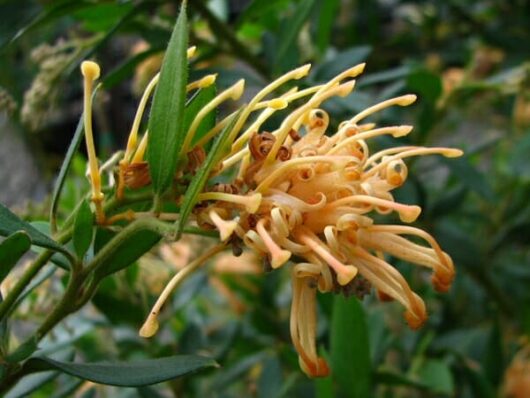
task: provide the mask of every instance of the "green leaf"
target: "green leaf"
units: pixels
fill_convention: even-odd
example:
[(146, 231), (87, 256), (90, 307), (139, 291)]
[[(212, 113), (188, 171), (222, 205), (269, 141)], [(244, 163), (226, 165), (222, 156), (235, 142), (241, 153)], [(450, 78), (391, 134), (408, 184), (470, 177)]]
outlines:
[(488, 379), (492, 382), (493, 385), (498, 385), (501, 383), (505, 364), (503, 352), (503, 342), (501, 326), (498, 314), (495, 314), (494, 322), (491, 329), (483, 359), (483, 370)]
[(113, 325), (118, 325), (125, 324), (130, 326), (136, 328), (145, 321), (143, 306), (140, 305), (131, 298), (126, 289), (124, 293), (117, 287), (118, 278), (114, 277), (110, 277), (103, 280), (100, 284), (94, 296), (92, 297), (91, 302), (104, 316), (107, 322)]
[[(63, 384), (60, 389), (55, 389), (54, 394), (49, 398), (69, 398), (75, 396), (75, 392), (82, 387), (84, 382), (81, 380), (77, 379), (73, 379), (73, 380)], [(52, 372), (57, 374), (60, 372)]]
[(107, 2), (103, 3), (97, 3), (92, 7), (74, 12), (73, 16), (83, 21), (83, 26), (86, 30), (94, 32), (108, 32), (117, 22), (121, 18), (133, 8), (133, 2), (120, 2), (114, 3)]
[[(198, 112), (216, 96), (216, 89), (215, 84), (206, 88), (199, 90), (193, 97), (187, 105), (184, 116), (184, 131), (187, 132)], [(197, 129), (192, 140), (192, 147), (215, 126), (216, 116), (216, 112), (212, 111), (204, 117)]]
[(468, 380), (472, 394), (471, 396), (475, 397), (488, 398), (494, 398), (499, 396), (495, 392), (495, 390), (490, 381), (474, 366), (470, 366), (466, 362), (465, 358), (459, 358), (462, 363), (462, 370), (460, 374)]
[(28, 234), (24, 231), (20, 231), (12, 234), (0, 243), (0, 284), (22, 256), (25, 253), (31, 248), (31, 241)]
[(94, 217), (89, 204), (85, 199), (81, 205), (77, 213), (75, 218), (73, 234), (72, 238), (75, 251), (80, 261), (86, 253), (92, 241), (93, 235), (93, 227)]
[(161, 48), (150, 48), (133, 56), (122, 63), (106, 74), (102, 81), (104, 88), (108, 90), (121, 82), (125, 79), (133, 74), (137, 66), (146, 59), (155, 54), (161, 52)]
[(10, 39), (5, 41), (0, 44), (0, 50), (3, 50), (4, 46), (10, 45), (12, 44), (21, 37), (30, 31), (53, 22), (62, 17), (80, 9), (89, 8), (94, 6), (93, 2), (78, 0), (80, 1), (68, 2), (62, 2), (62, 3), (38, 13), (29, 23), (17, 31), (17, 33)]
[[(333, 379), (331, 375), (326, 376), (328, 377), (320, 377), (314, 379), (315, 392), (316, 398), (334, 398), (335, 396), (334, 390)], [(328, 352), (326, 352), (324, 348), (320, 348), (320, 356), (323, 358), (329, 363), (329, 356)]]
[(248, 2), (248, 4), (239, 17), (238, 23), (241, 24), (246, 21), (259, 20), (260, 17), (263, 18), (272, 13), (275, 14), (281, 14), (281, 11), (289, 5), (290, 1), (288, 0), (253, 0), (255, 1)]
[(522, 182), (530, 182), (530, 164), (528, 161), (528, 154), (530, 150), (530, 134), (525, 134), (519, 139), (513, 141), (506, 158), (501, 164), (505, 171), (508, 175), (517, 179)]
[(278, 38), (280, 42), (275, 59), (275, 67), (277, 73), (290, 67), (289, 61), (296, 63), (299, 60), (290, 60), (289, 51), (295, 46), (298, 35), (303, 25), (309, 17), (315, 3), (315, 0), (302, 0), (297, 6), (293, 13), (293, 17), (285, 23), (286, 28), (281, 33)]
[(478, 194), (484, 199), (490, 201), (494, 201), (495, 195), (489, 181), (485, 178), (484, 174), (480, 173), (471, 163), (469, 157), (460, 157), (462, 158), (450, 159), (444, 159), (442, 160), (451, 170), (454, 175), (467, 187)]
[(222, 157), (228, 143), (227, 140), (239, 116), (240, 111), (233, 116), (228, 124), (216, 138), (206, 159), (191, 182), (186, 191), (181, 208), (178, 226), (177, 239), (181, 234), (186, 224), (188, 218), (197, 200), (198, 195), (203, 189), (208, 179), (210, 173), (213, 168)]
[(407, 79), (407, 87), (413, 92), (418, 94), (419, 98), (420, 113), (419, 113), (417, 125), (421, 140), (426, 140), (428, 135), (440, 117), (436, 107), (436, 103), (442, 92), (442, 84), (440, 76), (424, 69), (420, 69), (411, 73)]
[(12, 363), (16, 363), (20, 362), (24, 360), (30, 356), (37, 350), (38, 346), (38, 341), (35, 337), (31, 337), (23, 343), (18, 346), (15, 350), (6, 357), (6, 361)]
[(138, 394), (140, 398), (165, 398), (165, 395), (163, 395), (152, 387), (144, 386), (142, 387), (138, 387), (137, 390)]
[(206, 368), (219, 366), (213, 359), (199, 356), (187, 355), (169, 357), (131, 362), (112, 362), (78, 363), (57, 361), (47, 357), (31, 358), (24, 366), (24, 370), (38, 371), (57, 370), (70, 375), (101, 384), (128, 387), (136, 387), (150, 385), (177, 378)]
[(362, 87), (391, 81), (395, 81), (403, 78), (408, 76), (411, 70), (409, 66), (402, 66), (390, 69), (380, 72), (364, 75), (359, 79), (359, 83), (355, 87)]
[(75, 62), (70, 63), (70, 66), (66, 68), (62, 76), (65, 77), (70, 76), (73, 72), (78, 70), (80, 63), (84, 60), (92, 58), (112, 37), (123, 25), (135, 16), (141, 14), (143, 8), (145, 8), (149, 5), (148, 2), (138, 2), (135, 6), (130, 9), (113, 27), (105, 32), (97, 42), (87, 48), (78, 55)]
[(329, 44), (331, 35), (337, 15), (337, 11), (340, 5), (340, 0), (325, 0), (327, 1), (318, 2), (317, 19), (318, 23), (316, 25), (316, 41), (319, 52), (323, 55)]
[(424, 69), (420, 69), (410, 74), (407, 79), (407, 84), (410, 89), (419, 95), (422, 101), (427, 100), (433, 105), (442, 93), (442, 84), (440, 76)]
[(345, 70), (355, 65), (366, 61), (372, 50), (371, 46), (355, 46), (339, 53), (334, 57), (331, 60), (321, 63), (315, 71), (315, 79), (318, 81), (326, 81)]
[(188, 39), (185, 1), (182, 6), (162, 64), (159, 81), (154, 96), (148, 124), (149, 137), (147, 156), (153, 187), (156, 194), (161, 195), (170, 185), (173, 179), (177, 165), (177, 161), (184, 138), (183, 119), (186, 98), (187, 68), (187, 45)]
[(127, 267), (135, 262), (139, 258), (151, 249), (154, 245), (160, 241), (161, 237), (158, 233), (150, 230), (139, 229), (125, 239), (121, 239), (120, 234), (115, 235), (112, 240), (108, 243), (108, 247), (113, 247), (113, 252), (105, 260), (104, 264), (96, 269), (95, 276), (98, 280), (106, 276), (117, 272)]
[(452, 213), (459, 209), (463, 204), (468, 192), (468, 188), (464, 186), (459, 184), (458, 186), (452, 189), (443, 192), (436, 200), (433, 204), (428, 210), (428, 213), (434, 218), (439, 218), (450, 213)]
[(419, 373), (418, 378), (424, 384), (432, 391), (453, 396), (454, 386), (453, 376), (447, 364), (440, 360), (428, 359), (423, 363), (418, 372)]
[(29, 236), (33, 244), (38, 246), (47, 248), (64, 254), (71, 258), (71, 254), (62, 246), (46, 235), (37, 230), (36, 228), (19, 218), (6, 207), (0, 203), (0, 236), (8, 236), (16, 232), (25, 231)]
[(39, 374), (35, 374), (29, 375), (25, 377), (16, 384), (3, 398), (22, 398), (35, 397), (38, 393), (42, 391), (44, 385), (45, 385), (56, 378), (61, 374), (56, 371), (51, 371), (49, 372), (43, 372)]
[(391, 370), (379, 369), (374, 375), (374, 382), (379, 385), (392, 386), (401, 386), (412, 387), (421, 390), (427, 390), (428, 386), (421, 382)]
[(368, 331), (363, 307), (360, 301), (354, 297), (346, 298), (341, 295), (336, 295), (334, 301), (330, 340), (330, 349), (332, 376), (335, 381), (339, 396), (355, 398), (365, 398), (371, 396), (371, 367)]
[[(62, 373), (54, 370), (39, 373), (37, 374), (31, 374), (24, 377), (12, 388), (9, 391), (5, 396), (5, 398), (24, 398), (40, 396), (45, 391), (50, 391), (44, 386), (57, 377)], [(58, 353), (53, 357), (58, 360), (72, 360), (74, 353), (72, 348), (69, 348)], [(45, 393), (45, 396), (49, 397), (50, 393)]]
[(272, 356), (265, 359), (262, 364), (262, 370), (257, 382), (257, 398), (272, 398), (279, 397), (282, 385), (283, 385), (283, 376), (280, 362), (276, 356)]
[(263, 359), (269, 355), (264, 350), (256, 353), (243, 357), (229, 367), (223, 369), (215, 375), (207, 390), (207, 393), (203, 396), (214, 396), (216, 392), (224, 390), (228, 386), (232, 385), (242, 379), (246, 373), (250, 371), (250, 369), (263, 360)]

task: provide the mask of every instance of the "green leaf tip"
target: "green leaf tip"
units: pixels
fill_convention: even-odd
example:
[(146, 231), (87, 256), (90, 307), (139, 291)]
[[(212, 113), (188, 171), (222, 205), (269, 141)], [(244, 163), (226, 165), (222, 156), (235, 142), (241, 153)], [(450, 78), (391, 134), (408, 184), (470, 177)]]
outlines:
[(183, 3), (166, 51), (160, 73), (160, 79), (155, 92), (148, 123), (149, 139), (147, 150), (147, 157), (154, 191), (158, 196), (165, 192), (171, 184), (177, 168), (178, 157), (184, 140), (183, 120), (186, 98), (186, 86), (188, 77), (187, 60), (188, 30), (185, 3)]

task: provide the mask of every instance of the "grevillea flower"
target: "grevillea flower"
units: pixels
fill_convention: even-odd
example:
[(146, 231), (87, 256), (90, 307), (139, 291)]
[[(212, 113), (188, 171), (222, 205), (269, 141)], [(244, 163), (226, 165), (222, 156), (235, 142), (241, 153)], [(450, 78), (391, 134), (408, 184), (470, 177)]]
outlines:
[[(280, 268), (290, 262), (293, 294), (290, 327), (292, 340), (299, 355), (300, 366), (309, 376), (326, 376), (329, 371), (326, 361), (318, 356), (315, 345), (316, 323), (316, 291), (342, 293), (354, 292), (366, 287), (366, 281), (373, 285), (384, 299), (390, 298), (399, 301), (405, 308), (404, 316), (410, 327), (416, 329), (423, 324), (427, 316), (424, 301), (413, 292), (401, 274), (385, 260), (385, 254), (431, 269), (433, 286), (439, 291), (448, 291), (454, 276), (454, 268), (451, 259), (428, 233), (407, 225), (376, 224), (371, 216), (375, 213), (385, 214), (396, 212), (403, 223), (415, 222), (420, 213), (420, 207), (397, 203), (390, 192), (401, 186), (407, 178), (406, 158), (431, 154), (455, 157), (463, 154), (460, 150), (445, 148), (427, 148), (410, 146), (396, 147), (371, 154), (368, 145), (370, 139), (381, 135), (404, 136), (412, 130), (411, 126), (377, 127), (373, 124), (362, 124), (365, 118), (381, 109), (394, 105), (407, 106), (416, 100), (415, 95), (405, 95), (379, 103), (340, 123), (337, 131), (329, 131), (329, 115), (318, 106), (332, 96), (349, 94), (355, 82), (351, 78), (363, 71), (364, 64), (348, 70), (323, 86), (307, 89), (312, 92), (309, 100), (291, 112), (273, 132), (260, 131), (259, 125), (266, 117), (259, 116), (256, 123), (246, 130), (232, 146), (232, 153), (225, 159), (221, 170), (237, 166), (237, 177), (230, 186), (200, 195), (209, 204), (196, 212), (199, 223), (216, 226), (223, 240), (241, 240), (247, 247), (266, 258), (272, 269)], [(422, 239), (427, 244), (423, 245), (406, 240), (405, 235)], [(299, 93), (289, 93), (280, 98), (288, 101)], [(263, 111), (262, 115), (273, 112), (270, 108)]]
[[(412, 126), (403, 125), (379, 127), (372, 123), (364, 123), (367, 117), (390, 106), (408, 106), (416, 100), (416, 95), (404, 95), (378, 103), (341, 122), (335, 132), (330, 129), (329, 115), (319, 106), (332, 97), (349, 95), (355, 86), (355, 78), (365, 69), (362, 63), (341, 73), (326, 83), (299, 91), (295, 87), (279, 97), (266, 100), (267, 96), (288, 81), (301, 79), (308, 74), (310, 66), (306, 65), (285, 74), (263, 89), (239, 111), (221, 120), (192, 146), (194, 135), (203, 118), (224, 101), (241, 97), (244, 85), (242, 80), (222, 92), (199, 111), (188, 129), (181, 152), (186, 158), (175, 177), (177, 184), (181, 175), (192, 175), (205, 158), (204, 145), (224, 128), (231, 125), (227, 140), (230, 145), (213, 171), (211, 177), (225, 173), (236, 177), (226, 184), (208, 184), (198, 196), (198, 202), (193, 211), (194, 220), (199, 227), (218, 230), (222, 244), (213, 247), (180, 270), (165, 288), (140, 331), (141, 336), (150, 337), (158, 330), (157, 316), (172, 290), (188, 275), (231, 243), (236, 249), (243, 245), (265, 259), (268, 269), (278, 269), (289, 264), (293, 293), (290, 326), (291, 335), (303, 371), (310, 376), (326, 376), (329, 371), (326, 361), (318, 356), (315, 343), (316, 331), (316, 291), (361, 295), (372, 284), (382, 300), (395, 299), (405, 307), (404, 317), (411, 328), (419, 328), (427, 318), (425, 303), (410, 287), (404, 278), (385, 258), (391, 256), (431, 269), (433, 287), (442, 293), (449, 289), (454, 277), (454, 267), (451, 259), (428, 232), (408, 225), (379, 224), (374, 221), (373, 214), (396, 213), (404, 224), (414, 223), (421, 211), (420, 207), (396, 202), (391, 192), (407, 180), (406, 158), (434, 154), (450, 157), (462, 156), (461, 150), (439, 147), (398, 146), (370, 154), (369, 143), (373, 138), (385, 135), (401, 137), (411, 133)], [(149, 184), (148, 164), (143, 160), (149, 133), (138, 142), (139, 126), (148, 98), (159, 80), (157, 76), (148, 85), (139, 105), (125, 153), (120, 162), (116, 197), (122, 198), (125, 187), (135, 189)], [(91, 135), (90, 116), (90, 97), (85, 95), (85, 118), (94, 200), (99, 223), (110, 224), (119, 219), (129, 220), (145, 215), (175, 221), (179, 214), (156, 213), (143, 214), (130, 211), (106, 218), (101, 205), (103, 198)], [(261, 127), (276, 111), (287, 108), (295, 101), (299, 101), (272, 132), (263, 131)], [(93, 64), (83, 64), (87, 93), (100, 71)], [(216, 76), (208, 76), (187, 86), (192, 90), (213, 84)], [(253, 120), (249, 120), (250, 114), (261, 111)], [(408, 240), (407, 236), (415, 237), (415, 242)]]

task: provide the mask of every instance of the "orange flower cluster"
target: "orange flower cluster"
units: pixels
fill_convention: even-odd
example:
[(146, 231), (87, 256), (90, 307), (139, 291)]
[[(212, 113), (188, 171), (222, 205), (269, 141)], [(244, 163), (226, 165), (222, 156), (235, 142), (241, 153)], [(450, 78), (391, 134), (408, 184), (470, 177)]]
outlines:
[[(219, 230), (221, 242), (231, 241), (237, 248), (242, 244), (267, 260), (271, 269), (277, 269), (291, 261), (293, 295), (290, 327), (292, 339), (299, 356), (301, 368), (310, 376), (325, 376), (329, 371), (326, 362), (317, 355), (315, 343), (316, 325), (316, 291), (360, 295), (372, 284), (381, 298), (398, 300), (405, 308), (404, 317), (411, 328), (418, 328), (426, 321), (427, 313), (423, 300), (413, 292), (405, 279), (386, 259), (388, 255), (431, 269), (433, 286), (439, 291), (448, 291), (454, 277), (454, 267), (451, 259), (426, 231), (406, 225), (376, 224), (373, 218), (374, 213), (385, 214), (395, 212), (404, 224), (414, 223), (421, 211), (420, 207), (396, 202), (391, 192), (407, 180), (406, 158), (434, 154), (455, 157), (463, 155), (459, 149), (400, 146), (370, 153), (368, 142), (373, 138), (385, 135), (401, 137), (410, 133), (413, 127), (404, 125), (380, 127), (362, 121), (369, 116), (391, 106), (407, 106), (415, 101), (416, 95), (404, 95), (373, 105), (339, 124), (336, 131), (331, 131), (328, 114), (319, 106), (330, 98), (349, 95), (355, 86), (355, 79), (364, 69), (363, 63), (341, 73), (326, 83), (299, 91), (295, 88), (276, 98), (264, 99), (287, 81), (301, 79), (309, 73), (310, 65), (303, 66), (285, 74), (263, 89), (237, 113), (220, 121), (191, 148), (194, 135), (204, 117), (225, 101), (238, 99), (244, 91), (244, 81), (240, 80), (213, 99), (200, 110), (191, 124), (184, 140), (182, 152), (187, 155), (188, 161), (181, 173), (196, 169), (204, 159), (203, 146), (235, 117), (228, 138), (231, 148), (214, 169), (213, 174), (220, 174), (234, 168), (236, 177), (229, 183), (208, 188), (200, 194), (193, 215), (198, 226)], [(156, 76), (148, 85), (140, 102), (124, 156), (119, 163), (117, 197), (123, 197), (125, 185), (133, 189), (150, 183), (147, 166), (143, 158), (148, 140), (148, 133), (138, 142), (139, 125), (148, 99), (159, 80)], [(91, 85), (99, 73), (99, 66), (85, 62), (82, 67), (86, 85), (85, 102), (85, 119), (93, 192), (92, 199), (96, 206), (98, 222), (106, 222), (101, 204), (103, 197), (91, 132), (90, 97)], [(157, 315), (171, 291), (183, 278), (226, 246), (220, 244), (199, 257), (175, 276), (162, 293), (140, 333), (144, 336), (152, 336), (158, 328)], [(302, 103), (289, 112), (275, 130), (266, 133), (261, 127), (274, 113), (303, 98)], [(214, 84), (215, 75), (188, 84), (188, 91)], [(156, 214), (151, 216), (173, 221), (178, 214)], [(425, 241), (423, 246), (404, 237), (411, 236)], [(246, 123), (254, 111), (261, 112), (252, 122)], [(131, 219), (140, 215), (131, 211), (123, 216)], [(190, 48), (187, 56), (192, 56), (195, 48)]]
[[(266, 257), (272, 269), (280, 268), (291, 259), (293, 295), (291, 315), (291, 336), (299, 356), (301, 368), (310, 376), (325, 376), (329, 370), (324, 360), (317, 355), (315, 344), (316, 322), (316, 292), (354, 292), (366, 286), (366, 281), (376, 287), (381, 297), (395, 299), (405, 307), (405, 318), (411, 328), (419, 328), (427, 318), (424, 301), (413, 292), (401, 274), (384, 259), (386, 254), (432, 269), (432, 283), (438, 291), (447, 292), (454, 277), (454, 267), (451, 259), (439, 246), (432, 236), (420, 229), (405, 225), (376, 225), (371, 217), (374, 212), (385, 214), (396, 212), (403, 223), (415, 222), (421, 211), (420, 207), (395, 203), (391, 191), (404, 183), (408, 175), (404, 158), (433, 154), (454, 157), (462, 155), (461, 150), (446, 148), (429, 148), (409, 146), (395, 147), (370, 154), (367, 142), (374, 137), (385, 135), (404, 136), (412, 130), (412, 126), (393, 126), (376, 128), (375, 124), (361, 124), (362, 120), (375, 112), (392, 105), (407, 106), (416, 100), (415, 95), (406, 95), (388, 100), (368, 108), (340, 124), (337, 131), (329, 132), (329, 115), (317, 106), (332, 95), (346, 95), (352, 90), (354, 81), (341, 82), (342, 78), (353, 75), (350, 71), (317, 89), (309, 101), (290, 113), (276, 131), (246, 134), (248, 145), (233, 153), (223, 163), (223, 169), (239, 163), (237, 177), (230, 186), (233, 193), (219, 192), (202, 193), (202, 199), (211, 203), (195, 213), (200, 224), (209, 224), (218, 228), (222, 240), (234, 239), (242, 241), (248, 248)], [(426, 246), (406, 240), (406, 234), (426, 241)], [(357, 74), (364, 65), (352, 69)], [(289, 93), (279, 99), (289, 99)], [(232, 147), (238, 149), (238, 140)]]

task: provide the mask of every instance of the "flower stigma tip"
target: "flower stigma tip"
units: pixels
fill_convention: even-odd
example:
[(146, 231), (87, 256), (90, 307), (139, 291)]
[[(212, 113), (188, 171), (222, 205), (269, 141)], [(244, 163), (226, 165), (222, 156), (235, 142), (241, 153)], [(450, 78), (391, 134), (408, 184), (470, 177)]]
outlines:
[(83, 61), (81, 65), (81, 71), (84, 77), (85, 77), (93, 81), (99, 78), (100, 76), (100, 68), (98, 64), (96, 62), (92, 61)]

